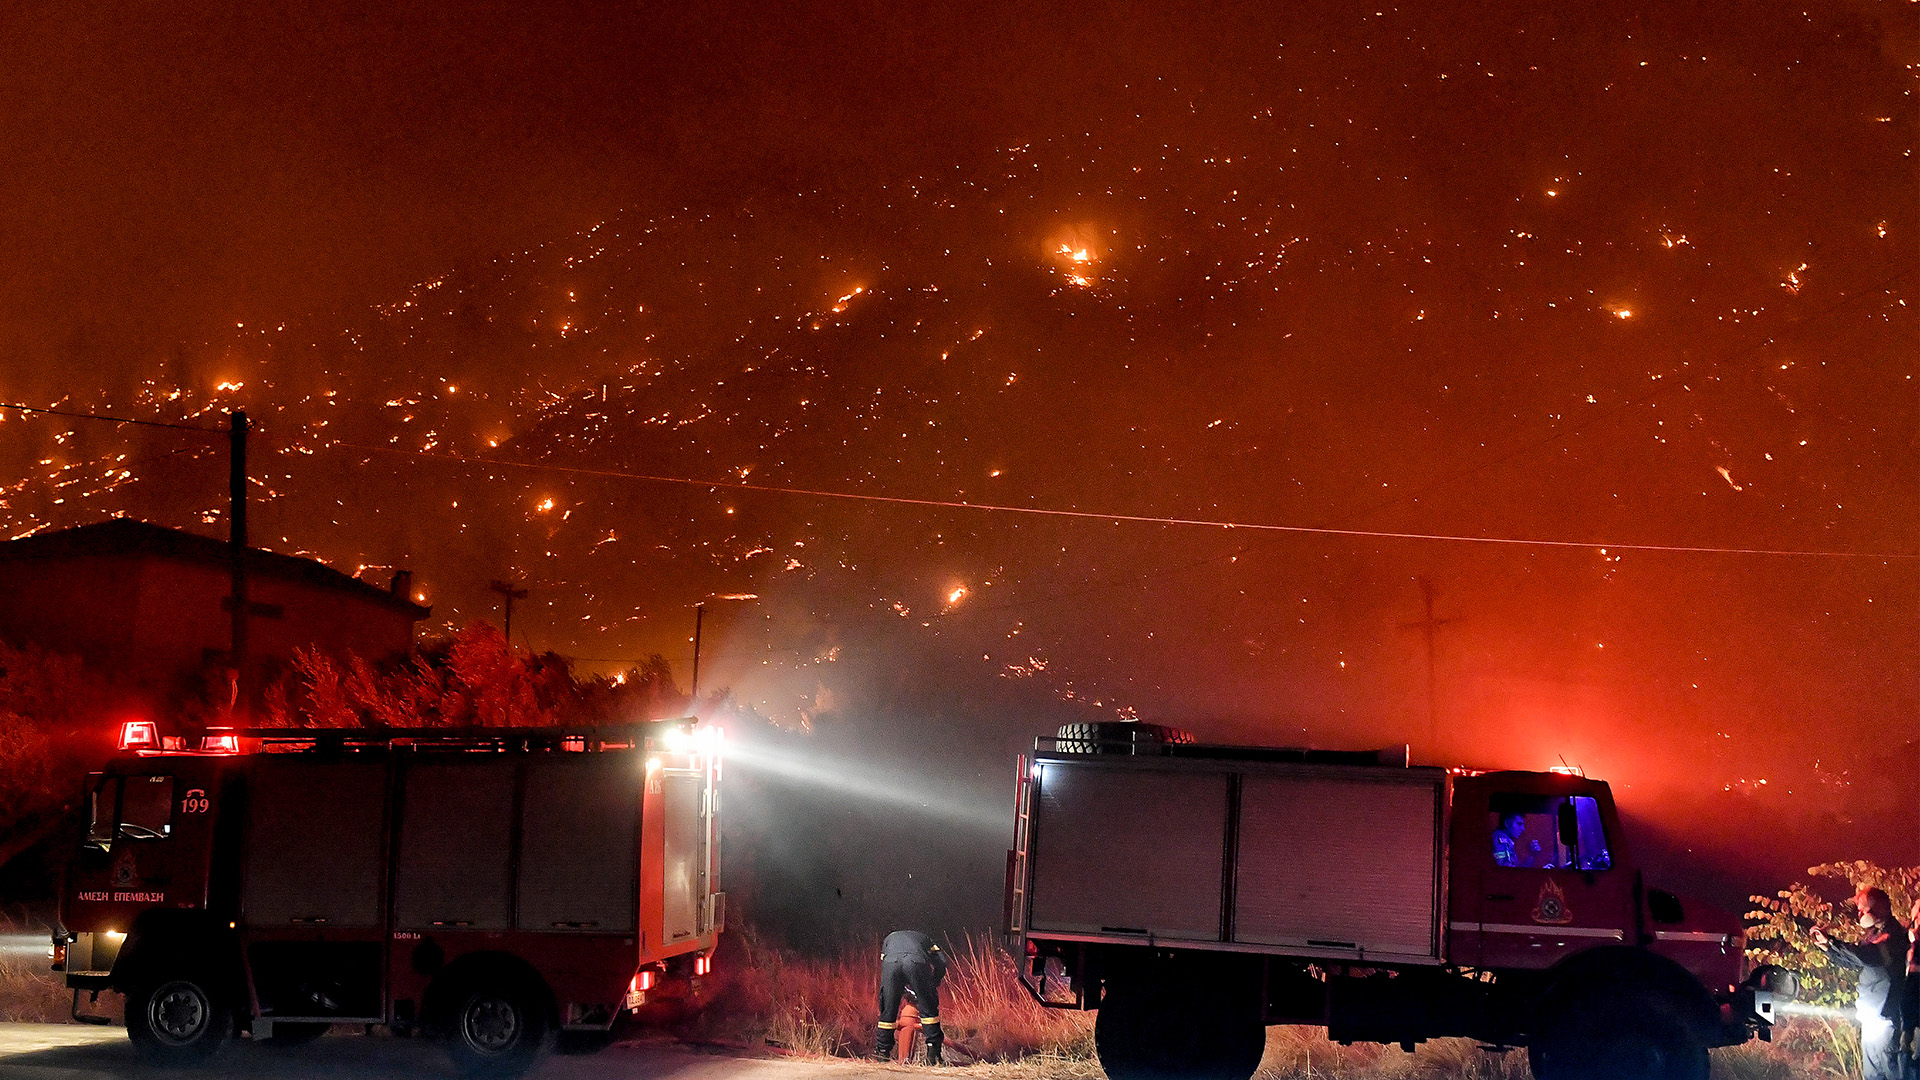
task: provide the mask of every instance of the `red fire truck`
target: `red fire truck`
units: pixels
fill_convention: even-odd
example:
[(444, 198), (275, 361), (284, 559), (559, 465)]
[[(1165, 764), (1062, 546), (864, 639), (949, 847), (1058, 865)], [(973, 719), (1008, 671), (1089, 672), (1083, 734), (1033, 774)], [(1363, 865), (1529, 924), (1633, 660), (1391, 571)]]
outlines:
[(1021, 761), (1007, 891), (1007, 925), (1028, 991), (1048, 1006), (1098, 1010), (1094, 1034), (1101, 1063), (1112, 1080), (1247, 1079), (1261, 1061), (1266, 1024), (1319, 1025), (1336, 1041), (1413, 1044), (1445, 1035), (1474, 1038), (1491, 1049), (1524, 1047), (1539, 1080), (1705, 1080), (1709, 1048), (1769, 1035), (1775, 1006), (1795, 993), (1792, 975), (1774, 967), (1748, 972), (1740, 919), (1649, 885), (1635, 867), (1607, 784), (1564, 772), (1489, 772), (1409, 766), (1405, 752), (1340, 752), (1196, 744), (1182, 732), (1152, 724), (1067, 726)]
[(118, 757), (86, 782), (91, 825), (70, 863), (53, 944), (81, 1020), (81, 991), (124, 993), (129, 1036), (153, 1060), (182, 1064), (205, 1060), (240, 1032), (271, 1043), (303, 1043), (342, 1023), (440, 1035), (467, 1075), (509, 1076), (523, 1071), (556, 1042), (590, 1046), (651, 994), (683, 989), (708, 970), (726, 912), (718, 886), (720, 731), (679, 720), (587, 729), (215, 730), (189, 740), (163, 734), (148, 720), (124, 725)]

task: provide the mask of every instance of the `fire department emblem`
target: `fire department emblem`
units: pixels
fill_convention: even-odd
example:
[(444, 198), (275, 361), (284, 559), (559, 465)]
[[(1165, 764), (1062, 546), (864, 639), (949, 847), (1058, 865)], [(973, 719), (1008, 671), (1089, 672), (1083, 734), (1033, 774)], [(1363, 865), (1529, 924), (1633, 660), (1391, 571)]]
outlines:
[(1536, 923), (1547, 925), (1564, 925), (1572, 922), (1572, 915), (1567, 907), (1563, 890), (1555, 880), (1548, 878), (1543, 885), (1531, 916)]
[(115, 885), (126, 885), (131, 883), (137, 874), (132, 851), (130, 845), (122, 845), (120, 854), (114, 861), (112, 868), (112, 877)]

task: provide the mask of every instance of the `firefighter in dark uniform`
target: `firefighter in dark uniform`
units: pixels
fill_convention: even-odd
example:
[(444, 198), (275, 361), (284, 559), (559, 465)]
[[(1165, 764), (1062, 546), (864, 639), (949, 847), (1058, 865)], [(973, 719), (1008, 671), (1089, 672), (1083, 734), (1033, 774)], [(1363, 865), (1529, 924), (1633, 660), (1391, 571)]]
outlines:
[(1816, 947), (1823, 949), (1834, 967), (1858, 972), (1856, 1011), (1861, 1027), (1862, 1080), (1901, 1080), (1904, 1071), (1898, 1056), (1909, 939), (1905, 928), (1893, 918), (1890, 899), (1882, 889), (1862, 887), (1854, 898), (1863, 939), (1857, 943), (1832, 941), (1816, 926), (1811, 936)]
[(941, 1063), (943, 1037), (939, 1016), (938, 987), (947, 970), (945, 955), (926, 934), (903, 930), (889, 934), (882, 945), (879, 987), (879, 1018), (876, 1042), (876, 1058), (890, 1060), (896, 1049), (896, 1029), (904, 994), (910, 994), (914, 1000), (925, 1042), (927, 1062), (933, 1066)]

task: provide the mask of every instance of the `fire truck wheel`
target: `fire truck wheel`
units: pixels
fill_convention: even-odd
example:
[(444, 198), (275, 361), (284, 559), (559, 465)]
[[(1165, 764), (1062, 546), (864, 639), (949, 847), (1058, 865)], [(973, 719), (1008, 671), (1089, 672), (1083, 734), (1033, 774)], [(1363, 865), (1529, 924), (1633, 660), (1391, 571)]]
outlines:
[(167, 972), (134, 986), (128, 995), (126, 1017), (129, 1037), (149, 1060), (162, 1065), (193, 1065), (210, 1059), (224, 1048), (234, 1031), (233, 1013), (213, 981), (195, 972)]
[(456, 1004), (450, 1020), (448, 1047), (458, 1071), (468, 1078), (504, 1078), (520, 1076), (552, 1048), (555, 1034), (538, 995), (518, 982), (502, 979), (490, 979), (474, 984), (454, 998)]
[(1528, 1049), (1530, 1069), (1537, 1080), (1708, 1080), (1710, 1058), (1703, 1040), (1689, 1027), (1678, 1011), (1661, 999), (1629, 993), (1582, 998), (1557, 1011)]

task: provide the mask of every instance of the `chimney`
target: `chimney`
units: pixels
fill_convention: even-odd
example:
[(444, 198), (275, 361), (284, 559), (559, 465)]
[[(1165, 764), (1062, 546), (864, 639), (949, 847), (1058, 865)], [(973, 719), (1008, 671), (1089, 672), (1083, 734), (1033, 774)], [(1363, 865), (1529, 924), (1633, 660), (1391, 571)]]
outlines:
[(413, 571), (402, 569), (395, 572), (392, 577), (389, 588), (390, 594), (395, 597), (409, 602), (413, 601)]

